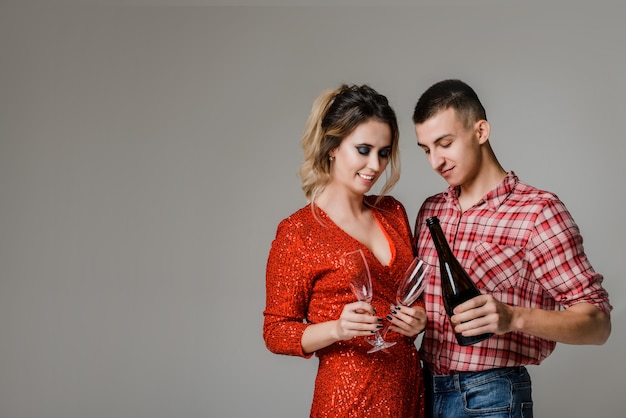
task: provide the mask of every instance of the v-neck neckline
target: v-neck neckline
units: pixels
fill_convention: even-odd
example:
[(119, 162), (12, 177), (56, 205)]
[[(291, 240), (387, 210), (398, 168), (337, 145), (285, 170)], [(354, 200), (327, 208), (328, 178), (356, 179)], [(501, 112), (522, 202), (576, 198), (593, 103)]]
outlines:
[(349, 234), (333, 221), (333, 220), (323, 209), (316, 205), (313, 209), (318, 211), (322, 215), (324, 219), (331, 223), (335, 229), (339, 230), (343, 234), (348, 237), (353, 241), (359, 244), (361, 248), (365, 250), (375, 259), (379, 266), (385, 269), (389, 269), (395, 261), (396, 253), (393, 242), (383, 223), (383, 219), (375, 207), (369, 206), (373, 217), (376, 223), (381, 230), (387, 242), (390, 252), (390, 258), (387, 265), (383, 264), (369, 247)]

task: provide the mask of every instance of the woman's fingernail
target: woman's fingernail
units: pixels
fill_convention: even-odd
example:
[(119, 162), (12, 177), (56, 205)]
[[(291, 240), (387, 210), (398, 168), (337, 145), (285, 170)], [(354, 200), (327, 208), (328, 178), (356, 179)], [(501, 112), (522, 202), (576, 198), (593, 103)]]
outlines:
[(396, 310), (391, 310), (391, 313), (395, 315), (397, 313)]
[(379, 322), (382, 322), (384, 320), (381, 318), (377, 318), (378, 323)]
[(395, 309), (395, 310), (400, 311), (401, 309), (401, 307), (400, 306), (396, 306)]
[(389, 315), (387, 315), (386, 318), (387, 319), (391, 321), (393, 318)]
[(379, 329), (383, 328), (383, 325), (377, 325), (378, 330)]

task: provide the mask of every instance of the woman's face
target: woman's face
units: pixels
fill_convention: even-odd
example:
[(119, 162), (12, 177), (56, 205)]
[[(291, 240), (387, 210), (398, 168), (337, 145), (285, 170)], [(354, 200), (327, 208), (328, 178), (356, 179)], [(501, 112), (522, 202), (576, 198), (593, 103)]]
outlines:
[(349, 135), (344, 138), (338, 148), (332, 151), (331, 155), (334, 159), (331, 165), (331, 184), (344, 187), (349, 193), (363, 195), (367, 193), (386, 169), (391, 153), (391, 129), (387, 124), (376, 120), (370, 120), (361, 124)]

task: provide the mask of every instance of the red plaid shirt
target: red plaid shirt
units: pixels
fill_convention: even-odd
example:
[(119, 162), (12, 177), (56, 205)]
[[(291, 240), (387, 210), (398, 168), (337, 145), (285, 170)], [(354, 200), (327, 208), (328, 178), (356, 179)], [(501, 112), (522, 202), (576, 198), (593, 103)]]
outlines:
[(502, 302), (511, 305), (555, 310), (582, 302), (592, 303), (607, 314), (612, 310), (607, 293), (602, 286), (603, 277), (594, 271), (584, 252), (582, 237), (577, 226), (563, 203), (554, 194), (534, 188), (521, 182), (511, 171), (501, 184), (490, 192), (479, 202), (463, 213), (459, 208), (457, 189), (450, 187), (444, 192), (428, 198), (423, 204), (417, 216), (415, 237), (419, 257), (435, 267), (435, 272), (424, 294), (428, 321), (420, 353), (434, 374), (449, 374), (455, 371), (478, 371), (501, 367), (538, 364), (554, 350), (556, 343), (519, 332), (496, 335), (472, 346), (465, 347), (458, 345), (446, 316), (442, 301), (437, 254), (425, 220), (436, 215), (453, 252), (483, 293), (489, 293)]

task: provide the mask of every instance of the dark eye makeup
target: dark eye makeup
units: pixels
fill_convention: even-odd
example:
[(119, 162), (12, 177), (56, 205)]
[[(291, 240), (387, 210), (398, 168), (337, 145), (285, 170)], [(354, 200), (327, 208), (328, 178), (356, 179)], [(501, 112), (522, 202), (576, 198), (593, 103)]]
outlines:
[[(359, 145), (356, 148), (360, 155), (369, 155), (371, 148), (370, 146)], [(383, 148), (383, 149), (379, 151), (378, 155), (382, 158), (389, 158), (389, 157), (391, 153), (391, 148), (389, 147), (387, 148)]]
[(364, 155), (368, 155), (370, 151), (370, 147), (366, 146), (357, 146), (356, 148), (359, 153), (359, 154)]

